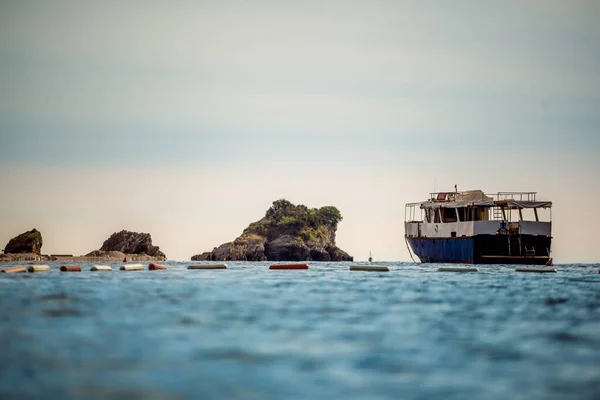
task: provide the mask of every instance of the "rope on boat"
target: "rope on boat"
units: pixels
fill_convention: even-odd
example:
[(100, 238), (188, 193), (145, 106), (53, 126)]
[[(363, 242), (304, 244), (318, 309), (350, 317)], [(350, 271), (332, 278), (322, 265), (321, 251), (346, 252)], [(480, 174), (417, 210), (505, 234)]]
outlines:
[(410, 255), (413, 262), (416, 262), (413, 257), (410, 247), (408, 243), (407, 237), (405, 235), (405, 241), (409, 254)]

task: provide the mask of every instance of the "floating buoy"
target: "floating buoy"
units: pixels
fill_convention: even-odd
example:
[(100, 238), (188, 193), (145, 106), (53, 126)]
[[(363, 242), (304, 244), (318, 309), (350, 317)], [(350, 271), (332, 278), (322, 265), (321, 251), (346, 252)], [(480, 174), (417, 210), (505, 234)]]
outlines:
[(124, 257), (123, 262), (127, 262), (127, 257)]
[(479, 272), (479, 269), (475, 267), (439, 267), (437, 271), (440, 272)]
[(555, 273), (558, 271), (554, 268), (531, 268), (519, 267), (514, 270), (517, 272), (523, 272), (542, 273)]
[(27, 272), (27, 270), (24, 266), (16, 265), (18, 266), (8, 267), (1, 270), (2, 273), (22, 273)]
[(189, 264), (188, 269), (195, 270), (204, 270), (223, 269), (227, 269), (227, 265), (225, 264), (200, 264), (198, 265), (190, 265)]
[(129, 265), (124, 265), (120, 267), (120, 270), (125, 271), (139, 271), (143, 270), (143, 265), (141, 264), (127, 264)]
[(277, 264), (269, 266), (269, 269), (274, 270), (304, 270), (309, 268), (308, 264)]
[(81, 272), (81, 267), (77, 265), (66, 265), (60, 267), (60, 271), (65, 272)]
[(546, 262), (546, 266), (553, 266), (553, 259), (551, 258)]
[(49, 265), (31, 265), (27, 267), (27, 271), (31, 273), (38, 272), (49, 272), (50, 270), (50, 269)]
[(382, 272), (386, 272), (390, 271), (390, 268), (386, 266), (366, 265), (353, 265), (349, 267), (350, 272), (351, 271), (369, 271)]
[(95, 265), (90, 268), (90, 271), (112, 271), (112, 267), (107, 265)]
[(148, 267), (149, 270), (167, 270), (168, 268), (166, 266), (158, 264), (150, 263)]

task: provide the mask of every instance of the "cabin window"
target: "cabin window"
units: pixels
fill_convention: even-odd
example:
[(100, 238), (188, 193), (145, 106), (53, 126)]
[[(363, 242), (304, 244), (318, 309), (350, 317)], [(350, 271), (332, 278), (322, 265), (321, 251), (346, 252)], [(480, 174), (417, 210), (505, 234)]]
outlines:
[(472, 214), (473, 218), (472, 220), (475, 221), (489, 220), (489, 215), (488, 217), (489, 212), (487, 208), (480, 207), (476, 207), (471, 209), (470, 210)]
[(464, 208), (458, 208), (457, 210), (460, 222), (472, 221), (474, 216), (474, 209), (472, 208), (462, 207)]
[(442, 214), (443, 222), (445, 223), (457, 222), (456, 208), (444, 208), (442, 209), (443, 215)]
[(481, 208), (475, 207), (464, 207), (462, 208), (457, 208), (457, 212), (459, 217), (459, 222), (476, 221), (483, 220), (483, 214), (485, 210)]
[(441, 223), (440, 214), (440, 210), (442, 209), (437, 209), (432, 211), (434, 211), (434, 223)]
[(431, 214), (433, 210), (431, 209), (425, 209), (424, 212), (425, 220), (427, 223), (431, 223)]

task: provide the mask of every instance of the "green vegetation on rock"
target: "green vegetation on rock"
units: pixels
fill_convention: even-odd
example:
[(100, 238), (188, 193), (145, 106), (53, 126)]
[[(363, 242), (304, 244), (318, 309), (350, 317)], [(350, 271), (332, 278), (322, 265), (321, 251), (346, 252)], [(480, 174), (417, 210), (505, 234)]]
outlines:
[(285, 199), (280, 199), (273, 202), (273, 204), (267, 211), (265, 215), (265, 220), (274, 222), (277, 225), (284, 225), (299, 224), (311, 227), (317, 227), (321, 225), (326, 225), (336, 230), (338, 224), (343, 218), (339, 210), (333, 206), (325, 206), (318, 209), (314, 208), (310, 209), (303, 205), (295, 205)]

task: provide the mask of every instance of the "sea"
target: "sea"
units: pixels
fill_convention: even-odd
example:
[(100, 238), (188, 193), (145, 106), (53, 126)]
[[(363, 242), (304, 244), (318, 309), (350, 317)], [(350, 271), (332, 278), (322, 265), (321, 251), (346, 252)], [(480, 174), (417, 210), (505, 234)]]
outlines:
[[(556, 264), (557, 273), (519, 273), (513, 265), (479, 266), (479, 273), (436, 272), (442, 264), (379, 262), (373, 264), (390, 266), (391, 272), (349, 271), (350, 262), (311, 262), (309, 270), (283, 271), (268, 270), (269, 262), (228, 262), (227, 270), (188, 270), (189, 261), (163, 263), (169, 270), (119, 271), (120, 263), (112, 263), (113, 272), (90, 272), (91, 263), (82, 263), (82, 272), (59, 272), (60, 263), (51, 263), (49, 273), (0, 274), (0, 398), (5, 399), (400, 399), (446, 400), (451, 399), (600, 399), (600, 264)], [(3, 263), (0, 268), (18, 264)]]

